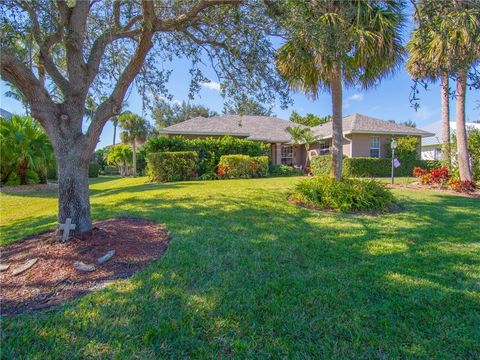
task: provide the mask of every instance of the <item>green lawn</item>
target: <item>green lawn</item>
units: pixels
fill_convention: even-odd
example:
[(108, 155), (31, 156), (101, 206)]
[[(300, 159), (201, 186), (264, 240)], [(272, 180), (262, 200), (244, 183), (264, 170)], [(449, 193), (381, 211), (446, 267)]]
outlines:
[[(433, 191), (393, 190), (405, 209), (401, 213), (375, 217), (318, 212), (295, 207), (286, 201), (287, 193), (299, 178), (189, 182), (154, 185), (145, 183), (146, 178), (126, 179), (104, 177), (94, 180), (91, 188), (93, 217), (97, 219), (119, 216), (135, 216), (147, 218), (167, 226), (173, 237), (166, 255), (133, 277), (44, 313), (27, 314), (2, 320), (1, 358), (134, 358), (139, 359), (160, 358), (353, 358), (436, 358), (479, 359), (480, 352), (480, 201)], [(2, 244), (10, 243), (26, 235), (53, 228), (56, 218), (57, 199), (54, 192), (0, 194)]]

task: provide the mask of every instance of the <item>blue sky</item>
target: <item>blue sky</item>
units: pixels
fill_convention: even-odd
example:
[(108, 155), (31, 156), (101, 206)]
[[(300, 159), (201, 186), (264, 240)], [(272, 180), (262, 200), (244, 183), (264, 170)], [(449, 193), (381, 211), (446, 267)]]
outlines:
[[(414, 121), (419, 128), (440, 119), (440, 91), (438, 83), (430, 85), (429, 91), (422, 90), (420, 94), (420, 107), (416, 112), (409, 102), (409, 96), (413, 82), (402, 66), (398, 72), (389, 79), (384, 79), (376, 88), (366, 91), (356, 88), (344, 89), (344, 98), (343, 111), (344, 115), (359, 113), (387, 120), (403, 121), (410, 120)], [(331, 102), (329, 93), (322, 93), (315, 102), (301, 94), (292, 94), (293, 105), (286, 109), (281, 109), (278, 103), (272, 111), (280, 118), (288, 119), (293, 109), (301, 114), (312, 113), (323, 116), (331, 113)], [(188, 95), (190, 79), (188, 70), (189, 66), (188, 62), (181, 60), (175, 60), (172, 65), (173, 70), (168, 84), (168, 88), (173, 97), (173, 101), (188, 100)], [(206, 74), (213, 81), (204, 85), (193, 101), (195, 103), (202, 104), (220, 113), (223, 108), (224, 101), (220, 94), (219, 86), (211, 70), (206, 69)], [(480, 120), (480, 91), (469, 90), (467, 94), (466, 109), (466, 121)], [(2, 80), (0, 84), (0, 107), (10, 112), (20, 114), (24, 113), (21, 103), (4, 96), (8, 88)], [(141, 99), (134, 88), (128, 100), (129, 110), (143, 115), (150, 120), (150, 114), (143, 112)], [(113, 143), (113, 125), (109, 122), (104, 128), (97, 149)], [(452, 121), (455, 114), (454, 100), (451, 104), (451, 113)]]

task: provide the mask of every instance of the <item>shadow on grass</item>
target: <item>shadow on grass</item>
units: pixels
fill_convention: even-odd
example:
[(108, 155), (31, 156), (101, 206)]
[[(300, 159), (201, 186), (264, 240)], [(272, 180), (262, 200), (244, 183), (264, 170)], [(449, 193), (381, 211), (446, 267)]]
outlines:
[(426, 201), (404, 200), (405, 212), (375, 218), (331, 213), (320, 213), (294, 207), (286, 202), (284, 195), (274, 192), (246, 192), (239, 195), (217, 194), (198, 198), (187, 193), (181, 198), (159, 198), (159, 194), (150, 194), (150, 190), (159, 190), (162, 185), (144, 184), (126, 190), (97, 192), (97, 198), (124, 191), (142, 193), (141, 198), (120, 199), (113, 204), (95, 204), (92, 208), (94, 217), (135, 216), (165, 224), (174, 237), (165, 256), (127, 281), (119, 282), (99, 293), (91, 294), (50, 312), (7, 319), (3, 339), (3, 350), (6, 357), (41, 357), (50, 354), (65, 358), (73, 353), (80, 357), (195, 358), (227, 358), (288, 357), (365, 358), (434, 357), (476, 358), (480, 351), (478, 325), (480, 318), (479, 288), (471, 269), (480, 264), (478, 254), (470, 249), (457, 251), (451, 246), (470, 244), (479, 233), (476, 215), (480, 207), (477, 200), (438, 195)]

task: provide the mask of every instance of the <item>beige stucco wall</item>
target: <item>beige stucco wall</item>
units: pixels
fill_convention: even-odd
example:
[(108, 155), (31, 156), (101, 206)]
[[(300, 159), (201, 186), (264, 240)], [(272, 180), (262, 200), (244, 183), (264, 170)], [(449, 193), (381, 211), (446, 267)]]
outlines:
[(398, 138), (401, 136), (391, 135), (385, 135), (363, 134), (351, 134), (350, 136), (353, 142), (352, 157), (370, 157), (370, 150), (371, 138), (377, 135), (380, 139), (380, 157), (385, 158), (387, 155), (387, 150), (386, 146), (389, 141), (393, 137)]

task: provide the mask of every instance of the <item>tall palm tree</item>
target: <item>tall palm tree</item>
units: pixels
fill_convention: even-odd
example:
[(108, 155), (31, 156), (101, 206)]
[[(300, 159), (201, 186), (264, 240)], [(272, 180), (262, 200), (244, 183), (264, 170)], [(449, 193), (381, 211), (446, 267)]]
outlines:
[(120, 134), (123, 143), (130, 143), (132, 147), (133, 159), (133, 177), (135, 177), (137, 168), (136, 163), (136, 151), (137, 143), (146, 140), (149, 130), (149, 126), (146, 120), (140, 116), (129, 112), (123, 112), (118, 118), (118, 123), (124, 131)]
[(416, 5), (416, 17), (418, 24), (407, 47), (410, 52), (410, 57), (407, 63), (407, 70), (414, 79), (425, 79), (432, 80), (441, 79), (441, 94), (443, 159), (447, 166), (451, 166), (451, 156), (449, 114), (449, 76), (454, 75), (457, 81), (456, 92), (457, 157), (461, 180), (472, 180), (469, 158), (465, 125), (465, 97), (467, 88), (466, 84), (467, 74), (470, 67), (480, 60), (480, 8), (477, 1), (472, 0), (439, 2), (434, 0), (419, 0)]
[(421, 80), (436, 81), (439, 77), (441, 81), (441, 118), (442, 140), (442, 161), (450, 170), (452, 165), (451, 160), (450, 110), (449, 98), (450, 96), (449, 81), (449, 77), (451, 70), (451, 63), (450, 59), (452, 49), (449, 48), (449, 44), (441, 29), (443, 24), (442, 19), (449, 14), (446, 7), (442, 6), (438, 6), (438, 2), (435, 2), (422, 0), (417, 3), (414, 16), (418, 24), (417, 28), (413, 31), (407, 47), (409, 53), (409, 57), (407, 61), (406, 68), (414, 80)]
[(350, 87), (358, 85), (365, 89), (375, 86), (379, 80), (393, 73), (404, 53), (402, 45), (401, 32), (404, 22), (403, 3), (398, 1), (384, 1), (380, 2), (372, 0), (344, 1), (336, 1), (320, 0), (308, 3), (300, 0), (288, 2), (280, 24), (287, 30), (288, 41), (277, 51), (277, 67), (279, 72), (285, 79), (291, 88), (304, 92), (316, 99), (320, 90), (325, 89), (331, 93), (332, 101), (332, 131), (333, 135), (332, 154), (332, 173), (337, 181), (341, 179), (343, 150), (342, 108), (343, 86)]

